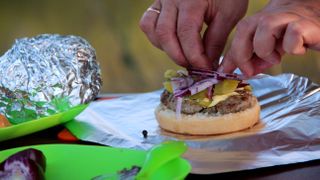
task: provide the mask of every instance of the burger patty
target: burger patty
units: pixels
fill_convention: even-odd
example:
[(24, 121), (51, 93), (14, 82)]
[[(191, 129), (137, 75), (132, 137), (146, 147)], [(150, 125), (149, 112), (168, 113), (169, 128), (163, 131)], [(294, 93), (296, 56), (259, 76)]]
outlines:
[[(182, 106), (181, 108), (181, 112), (185, 114), (194, 114), (199, 112), (206, 113), (214, 115), (215, 114), (225, 114), (239, 112), (251, 107), (254, 103), (254, 98), (250, 91), (240, 90), (239, 91), (235, 91), (240, 94), (238, 95), (234, 95), (229, 97), (225, 100), (220, 102), (216, 105), (212, 107), (206, 108), (205, 108), (200, 105), (194, 100), (187, 98), (183, 98)], [(161, 103), (167, 107), (168, 108), (174, 111), (176, 110), (177, 99), (173, 96), (173, 94), (165, 90), (161, 95)]]

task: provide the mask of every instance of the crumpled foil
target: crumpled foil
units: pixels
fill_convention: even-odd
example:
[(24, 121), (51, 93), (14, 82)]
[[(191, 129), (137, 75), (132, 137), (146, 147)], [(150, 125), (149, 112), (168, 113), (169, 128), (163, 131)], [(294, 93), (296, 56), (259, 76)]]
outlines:
[(66, 110), (76, 105), (88, 102), (95, 99), (100, 90), (101, 86), (100, 68), (96, 60), (95, 50), (87, 41), (80, 37), (76, 36), (65, 36), (54, 34), (44, 34), (29, 38), (25, 38), (17, 39), (14, 44), (0, 59), (0, 113), (4, 114), (14, 124), (49, 115)]
[[(291, 74), (283, 74), (276, 76), (261, 75), (255, 79), (249, 81), (253, 88), (253, 92), (257, 97), (262, 108), (259, 123), (250, 129), (230, 134), (211, 136), (195, 136), (179, 135), (167, 132), (160, 129), (155, 119), (154, 110), (160, 101), (160, 94), (162, 90), (148, 93), (131, 95), (118, 98), (113, 100), (101, 101), (92, 103), (84, 112), (77, 116), (75, 121), (68, 123), (67, 126), (71, 132), (81, 139), (116, 147), (132, 148), (137, 149), (148, 149), (152, 146), (166, 140), (184, 140), (190, 148), (184, 156), (191, 162), (193, 173), (205, 174), (235, 171), (265, 167), (307, 161), (320, 158), (320, 86), (310, 81), (309, 79)], [(145, 139), (142, 133), (143, 129), (148, 131), (148, 137)]]

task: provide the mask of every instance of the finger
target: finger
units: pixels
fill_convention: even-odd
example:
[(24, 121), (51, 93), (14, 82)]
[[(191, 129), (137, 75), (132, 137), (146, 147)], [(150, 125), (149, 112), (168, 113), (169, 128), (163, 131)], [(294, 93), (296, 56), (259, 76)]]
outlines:
[[(206, 11), (206, 4), (200, 3), (197, 1), (184, 1), (180, 5), (178, 14), (177, 31), (178, 37), (185, 56), (190, 65), (195, 68), (208, 69), (212, 69), (212, 64), (206, 56), (205, 53), (201, 38), (200, 33), (204, 19), (204, 14)], [(203, 2), (205, 1), (200, 1)]]
[(230, 57), (226, 57), (229, 55), (226, 55), (223, 59), (217, 71), (219, 72), (232, 73), (236, 68), (236, 67), (232, 62)]
[(164, 1), (162, 5), (162, 9), (158, 19), (155, 32), (159, 43), (162, 48), (168, 55), (170, 57), (176, 62), (176, 64), (186, 67), (190, 64), (187, 62), (185, 57), (180, 46), (176, 33), (177, 8), (173, 2), (174, 1)]
[[(251, 63), (252, 61), (253, 73), (252, 75), (255, 75), (263, 72), (267, 69), (273, 66), (275, 64), (273, 64), (268, 61), (262, 59), (255, 55), (253, 55), (253, 56), (250, 60)], [(236, 68), (236, 67), (231, 61), (227, 60), (226, 59), (225, 61), (226, 57), (222, 62), (218, 70), (218, 72), (232, 73)], [(281, 56), (278, 56), (279, 61), (280, 63)], [(274, 52), (272, 53), (276, 53), (278, 52)]]
[[(273, 52), (266, 57), (265, 58), (261, 58), (262, 60), (267, 62), (273, 65), (279, 64), (281, 61), (281, 56), (279, 52), (275, 49)], [(256, 61), (253, 61), (253, 65), (255, 62)], [(260, 58), (259, 55), (258, 57)]]
[[(155, 31), (156, 25), (158, 18), (159, 14), (153, 11), (147, 11), (149, 10), (145, 11), (139, 23), (139, 25), (141, 29), (146, 35), (151, 43), (158, 48), (161, 49), (160, 43), (158, 41), (156, 37)], [(156, 0), (150, 7), (157, 9), (161, 9), (161, 7), (160, 0)]]
[(231, 23), (226, 23), (226, 20), (218, 14), (217, 14), (214, 20), (209, 24), (207, 29), (205, 33), (204, 40), (205, 51), (207, 56), (213, 63), (213, 69), (217, 69), (219, 63), (219, 59), (222, 53), (226, 43), (228, 37), (233, 27)]
[[(271, 63), (267, 58), (267, 60), (259, 58), (258, 56), (254, 54), (252, 58), (250, 59), (250, 63), (253, 68), (253, 74), (251, 75), (254, 75), (258, 74), (262, 72), (266, 69), (271, 67), (275, 64)], [(223, 60), (221, 65), (218, 70), (218, 72), (232, 73), (236, 68), (236, 66), (230, 61), (225, 59), (227, 59), (227, 55), (226, 58)], [(278, 63), (280, 63), (281, 59), (281, 57), (278, 52), (277, 53), (276, 51), (271, 54), (273, 55), (269, 57), (271, 58), (275, 58)], [(230, 57), (229, 58), (230, 60)]]
[(276, 51), (279, 53), (280, 57), (284, 55), (285, 53), (285, 52), (282, 45), (283, 43), (283, 36), (279, 38), (276, 42)]
[[(237, 26), (236, 32), (229, 51), (226, 54), (224, 61), (231, 61), (235, 66), (239, 67), (243, 74), (244, 74), (249, 77), (253, 75), (254, 71), (253, 66), (251, 61), (250, 61), (253, 55), (253, 48), (252, 41), (257, 25), (257, 17), (250, 17), (239, 22)], [(232, 69), (232, 67), (225, 67), (231, 64), (229, 63), (225, 63), (221, 65), (223, 69)]]
[(255, 54), (259, 57), (270, 62), (270, 63), (275, 64), (279, 63), (279, 62), (276, 57), (275, 59), (271, 57), (275, 56), (274, 52), (276, 48), (276, 41), (283, 36), (286, 26), (289, 22), (296, 20), (298, 18), (296, 15), (290, 14), (273, 14), (275, 15), (264, 16), (260, 18), (258, 26), (253, 39), (253, 46)]
[(306, 20), (300, 20), (288, 24), (284, 37), (283, 42), (283, 48), (287, 53), (296, 55), (300, 55), (305, 53), (306, 51), (306, 46), (307, 46), (313, 49), (320, 49), (320, 39), (319, 35), (320, 31), (320, 27), (314, 23), (310, 21)]
[(263, 59), (259, 57), (256, 55), (253, 56), (251, 60), (254, 70), (254, 75), (264, 72), (266, 69), (270, 68), (276, 64), (279, 64), (281, 61), (281, 57), (280, 53), (279, 53), (275, 50), (267, 57)]
[(260, 58), (256, 55), (254, 55), (251, 60), (253, 63), (254, 71), (253, 75), (260, 74), (258, 73), (263, 73), (266, 69), (270, 68), (274, 65), (273, 64)]

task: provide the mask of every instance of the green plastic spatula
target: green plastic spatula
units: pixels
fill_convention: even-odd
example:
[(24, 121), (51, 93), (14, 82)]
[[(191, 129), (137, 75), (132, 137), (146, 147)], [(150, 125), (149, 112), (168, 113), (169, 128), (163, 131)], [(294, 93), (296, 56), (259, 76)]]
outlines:
[(180, 141), (169, 141), (158, 145), (154, 146), (147, 154), (145, 162), (143, 166), (143, 167), (138, 174), (137, 173), (136, 179), (149, 179), (151, 178), (153, 173), (159, 169), (160, 167), (165, 165), (169, 162), (180, 157), (187, 149), (187, 147), (185, 143)]
[[(168, 175), (173, 174), (176, 176), (178, 170), (181, 174), (180, 178), (182, 179), (189, 173), (191, 169), (191, 165), (185, 160), (180, 157), (187, 149), (187, 145), (183, 142), (177, 141), (169, 141), (155, 146), (148, 151), (147, 155), (141, 170), (137, 174), (137, 172), (126, 174), (117, 173), (119, 174), (106, 174), (95, 177), (94, 180), (115, 179), (133, 179), (142, 180), (146, 179), (157, 180), (163, 179), (163, 177), (168, 177)], [(131, 170), (135, 171), (134, 169)]]

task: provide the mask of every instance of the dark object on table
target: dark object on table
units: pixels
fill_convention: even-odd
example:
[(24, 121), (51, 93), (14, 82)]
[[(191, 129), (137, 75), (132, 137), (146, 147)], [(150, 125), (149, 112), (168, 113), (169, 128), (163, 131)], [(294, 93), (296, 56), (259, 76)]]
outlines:
[(110, 179), (127, 180), (134, 180), (136, 176), (139, 172), (141, 169), (141, 167), (137, 166), (133, 166), (129, 169), (125, 168), (121, 170), (116, 173), (109, 173), (97, 176), (91, 179), (94, 180), (103, 180)]
[(148, 136), (148, 131), (147, 130), (143, 130), (142, 133), (144, 138), (146, 139)]
[(126, 169), (126, 168), (118, 172), (118, 173), (120, 177), (120, 179), (125, 179), (129, 178), (134, 177), (138, 174), (141, 169), (141, 167), (137, 166), (133, 166), (129, 169)]

